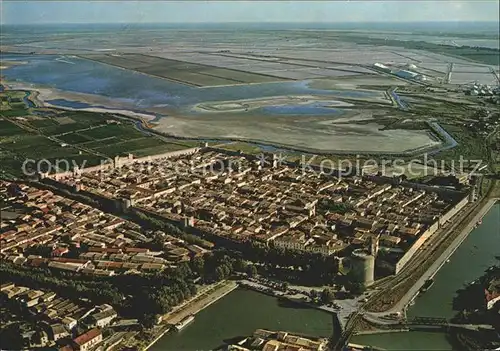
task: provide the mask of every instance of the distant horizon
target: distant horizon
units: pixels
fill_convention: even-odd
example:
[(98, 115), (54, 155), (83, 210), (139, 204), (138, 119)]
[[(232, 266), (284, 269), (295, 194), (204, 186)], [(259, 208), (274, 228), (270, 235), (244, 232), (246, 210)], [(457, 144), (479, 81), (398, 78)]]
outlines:
[(90, 1), (41, 1), (32, 0), (24, 1), (2, 0), (2, 24), (128, 24), (175, 24), (274, 23), (298, 24), (385, 23), (388, 18), (393, 23), (457, 23), (476, 22), (480, 23), (499, 22), (500, 5), (497, 0), (451, 1), (401, 1), (393, 0), (371, 1), (221, 1), (214, 0), (208, 1)]
[(406, 22), (356, 22), (350, 21), (348, 22), (222, 22), (176, 23), (153, 22), (145, 23), (48, 23), (22, 24), (6, 24), (1, 26), (4, 33), (36, 30), (40, 32), (52, 33), (99, 31), (109, 32), (125, 30), (181, 30), (190, 31), (203, 30), (232, 31), (236, 30), (261, 31), (291, 31), (295, 30), (312, 31), (353, 32), (364, 32), (375, 31), (379, 32), (422, 33), (445, 33), (458, 35), (462, 33), (494, 36), (499, 38), (498, 21), (428, 21)]
[(111, 25), (109, 24), (118, 25), (130, 24), (153, 25), (185, 25), (208, 24), (212, 25), (221, 24), (299, 24), (297, 25), (304, 24), (380, 24), (384, 25), (397, 24), (409, 24), (432, 23), (500, 23), (500, 19), (496, 21), (492, 20), (437, 20), (430, 21), (423, 20), (419, 21), (396, 21), (392, 22), (382, 21), (376, 21), (372, 22), (368, 21), (346, 21), (324, 22), (293, 22), (281, 21), (269, 22), (265, 21), (261, 22), (255, 22), (251, 21), (247, 22), (237, 21), (233, 22), (229, 21), (217, 22), (187, 22), (183, 23), (179, 22), (54, 22), (32, 23), (13, 23), (1, 24), (4, 25), (34, 26), (37, 25)]

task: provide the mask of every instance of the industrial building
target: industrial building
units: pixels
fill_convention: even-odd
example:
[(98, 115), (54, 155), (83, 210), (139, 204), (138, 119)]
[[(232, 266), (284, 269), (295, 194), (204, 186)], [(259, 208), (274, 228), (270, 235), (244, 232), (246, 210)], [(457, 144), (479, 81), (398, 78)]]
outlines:
[(391, 73), (392, 71), (393, 70), (389, 67), (381, 63), (375, 63), (374, 66), (376, 68), (379, 70), (383, 71), (387, 73)]
[(401, 78), (408, 79), (415, 79), (420, 75), (417, 73), (412, 71), (406, 70), (400, 70), (393, 73), (397, 76)]

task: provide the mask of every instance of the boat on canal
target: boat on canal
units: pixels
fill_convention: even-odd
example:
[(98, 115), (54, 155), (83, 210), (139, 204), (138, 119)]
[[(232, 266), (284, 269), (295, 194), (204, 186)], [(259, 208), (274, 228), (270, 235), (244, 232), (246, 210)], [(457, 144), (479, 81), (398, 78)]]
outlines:
[(430, 278), (432, 279), (427, 279), (422, 286), (419, 291), (421, 293), (423, 293), (427, 291), (431, 288), (434, 283), (434, 279)]
[(192, 322), (194, 321), (195, 317), (194, 315), (189, 315), (183, 319), (178, 323), (174, 325), (174, 327), (176, 331), (180, 331), (183, 329)]

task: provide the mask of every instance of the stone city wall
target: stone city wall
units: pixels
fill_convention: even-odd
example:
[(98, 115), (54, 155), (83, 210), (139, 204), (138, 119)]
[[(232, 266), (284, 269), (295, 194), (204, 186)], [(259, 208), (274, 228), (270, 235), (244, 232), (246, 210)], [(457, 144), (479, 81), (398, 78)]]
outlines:
[(458, 203), (451, 208), (448, 212), (443, 215), (420, 236), (416, 241), (410, 248), (396, 264), (395, 270), (395, 274), (399, 273), (409, 261), (417, 251), (427, 240), (430, 237), (445, 223), (454, 216), (461, 210), (469, 203), (469, 196), (467, 195)]

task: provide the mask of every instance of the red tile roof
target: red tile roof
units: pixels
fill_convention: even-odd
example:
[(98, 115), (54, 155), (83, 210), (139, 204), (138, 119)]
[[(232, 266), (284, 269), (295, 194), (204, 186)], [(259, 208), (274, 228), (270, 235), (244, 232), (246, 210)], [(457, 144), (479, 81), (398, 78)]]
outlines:
[(100, 330), (96, 328), (94, 328), (83, 334), (79, 336), (73, 340), (75, 344), (80, 345), (78, 346), (84, 345), (95, 338), (102, 334)]

